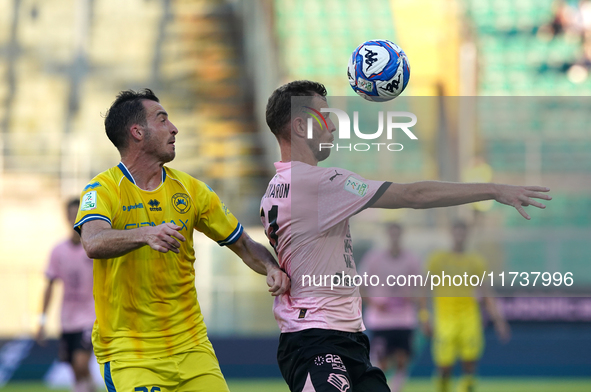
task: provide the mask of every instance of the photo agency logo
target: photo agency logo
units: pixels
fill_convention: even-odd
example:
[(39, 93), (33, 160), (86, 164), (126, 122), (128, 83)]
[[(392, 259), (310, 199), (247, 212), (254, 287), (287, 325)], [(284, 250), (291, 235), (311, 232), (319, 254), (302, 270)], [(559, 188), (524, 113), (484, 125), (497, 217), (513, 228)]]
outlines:
[[(332, 143), (319, 143), (319, 150), (328, 149), (354, 151), (378, 151), (385, 150), (394, 152), (403, 150), (403, 144), (391, 142), (396, 129), (401, 131), (410, 139), (415, 141), (419, 138), (410, 130), (417, 123), (417, 119), (416, 115), (410, 112), (398, 111), (379, 111), (377, 115), (378, 119), (378, 130), (372, 133), (363, 132), (359, 126), (359, 111), (353, 111), (353, 131), (355, 136), (368, 142), (356, 143), (351, 143), (351, 123), (349, 115), (343, 110), (335, 108), (321, 108), (320, 111), (304, 105), (305, 111), (310, 116), (307, 120), (307, 139), (313, 139), (313, 133), (314, 119), (321, 128), (329, 129), (323, 113), (329, 112), (335, 114), (338, 120), (337, 133), (335, 139)], [(386, 130), (386, 142), (379, 142), (383, 139), (384, 127)], [(369, 142), (371, 140), (375, 142)]]

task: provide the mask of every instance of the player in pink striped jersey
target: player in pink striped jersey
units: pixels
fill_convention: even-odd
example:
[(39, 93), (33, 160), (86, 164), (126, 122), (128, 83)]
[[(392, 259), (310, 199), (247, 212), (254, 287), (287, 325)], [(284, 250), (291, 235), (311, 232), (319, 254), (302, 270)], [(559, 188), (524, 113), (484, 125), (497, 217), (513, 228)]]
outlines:
[[(376, 392), (389, 391), (383, 372), (370, 364), (368, 338), (361, 332), (365, 329), (361, 316), (361, 301), (358, 288), (353, 281), (357, 275), (349, 227), (349, 217), (367, 208), (428, 208), (450, 206), (490, 199), (515, 207), (524, 217), (529, 218), (522, 206), (533, 205), (540, 208), (546, 207), (532, 198), (551, 199), (543, 193), (550, 189), (541, 187), (524, 187), (495, 184), (463, 184), (429, 181), (406, 184), (369, 180), (343, 168), (323, 168), (316, 165), (328, 157), (331, 149), (319, 149), (320, 143), (332, 143), (335, 126), (325, 112), (323, 122), (313, 122), (312, 139), (308, 138), (307, 121), (309, 108), (318, 111), (328, 107), (325, 87), (321, 84), (309, 81), (295, 81), (280, 87), (269, 98), (266, 113), (267, 123), (277, 139), (281, 150), (281, 161), (275, 163), (276, 172), (261, 201), (261, 219), (268, 237), (278, 256), (279, 264), (291, 278), (291, 290), (275, 299), (274, 312), (282, 333), (278, 350), (278, 361), (282, 374), (292, 391), (316, 392), (335, 391)], [(292, 105), (292, 97), (298, 97), (296, 104)]]

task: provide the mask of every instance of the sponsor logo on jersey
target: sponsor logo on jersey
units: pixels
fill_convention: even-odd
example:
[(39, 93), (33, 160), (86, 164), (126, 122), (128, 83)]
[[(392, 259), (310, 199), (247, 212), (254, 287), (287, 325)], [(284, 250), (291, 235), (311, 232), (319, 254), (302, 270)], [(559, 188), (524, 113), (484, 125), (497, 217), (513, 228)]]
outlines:
[(369, 188), (368, 184), (360, 180), (355, 178), (352, 175), (347, 178), (345, 182), (344, 189), (349, 192), (358, 196), (362, 197), (366, 195)]
[(337, 388), (337, 390), (341, 392), (345, 392), (350, 390), (350, 385), (349, 381), (345, 375), (341, 374), (330, 373), (328, 377), (327, 382)]
[(142, 209), (144, 208), (143, 203), (137, 203), (139, 204), (124, 206), (122, 207), (123, 211), (129, 211), (137, 209)]
[(132, 223), (126, 224), (124, 227), (125, 230), (133, 229), (146, 226), (156, 226), (161, 224), (170, 223), (175, 224), (173, 225), (181, 226), (181, 231), (184, 230), (189, 230), (189, 219), (184, 220), (180, 219), (179, 218), (178, 222), (174, 220), (170, 220), (169, 222), (165, 221), (163, 221), (160, 223), (156, 223), (152, 221), (148, 222)]
[(182, 214), (183, 214), (190, 210), (190, 199), (188, 195), (184, 193), (177, 193), (172, 197), (171, 201), (174, 209), (178, 212)]
[(152, 211), (162, 211), (162, 207), (159, 207), (160, 203), (158, 200), (154, 199), (150, 199), (148, 203), (149, 207), (150, 206), (149, 210)]
[(320, 366), (324, 364), (325, 362), (324, 358), (321, 354), (314, 359), (314, 364), (318, 366)]
[(101, 186), (102, 185), (98, 182), (93, 182), (95, 183), (88, 184), (84, 189), (84, 191), (90, 190)]
[(96, 209), (97, 205), (97, 195), (96, 191), (90, 191), (83, 196), (82, 199), (81, 208), (80, 206), (81, 211), (86, 211)]
[(335, 174), (328, 179), (332, 182), (337, 176), (342, 175), (340, 172), (339, 174), (335, 168)]
[(330, 354), (326, 354), (325, 358), (327, 364), (331, 364), (333, 370), (339, 370), (341, 371), (346, 372), (346, 369), (344, 364), (340, 356), (338, 355)]

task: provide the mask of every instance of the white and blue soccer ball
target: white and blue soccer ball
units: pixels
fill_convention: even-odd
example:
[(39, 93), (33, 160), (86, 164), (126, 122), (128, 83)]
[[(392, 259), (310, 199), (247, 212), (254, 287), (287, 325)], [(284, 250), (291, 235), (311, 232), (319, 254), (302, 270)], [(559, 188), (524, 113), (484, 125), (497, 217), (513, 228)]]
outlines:
[(410, 76), (410, 68), (407, 56), (399, 46), (388, 40), (372, 40), (363, 43), (353, 52), (348, 65), (348, 76), (349, 82), (354, 91), (367, 100), (381, 102), (390, 100), (401, 94), (407, 86)]

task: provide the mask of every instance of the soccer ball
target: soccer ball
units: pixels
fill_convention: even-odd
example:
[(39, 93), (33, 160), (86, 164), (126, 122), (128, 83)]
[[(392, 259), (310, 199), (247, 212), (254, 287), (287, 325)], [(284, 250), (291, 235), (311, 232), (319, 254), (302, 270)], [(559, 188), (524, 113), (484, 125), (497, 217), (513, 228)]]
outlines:
[(410, 69), (407, 56), (401, 48), (389, 40), (370, 40), (357, 47), (350, 58), (347, 71), (349, 82), (354, 91), (367, 100), (379, 102), (388, 101), (400, 95), (407, 85), (410, 77)]

